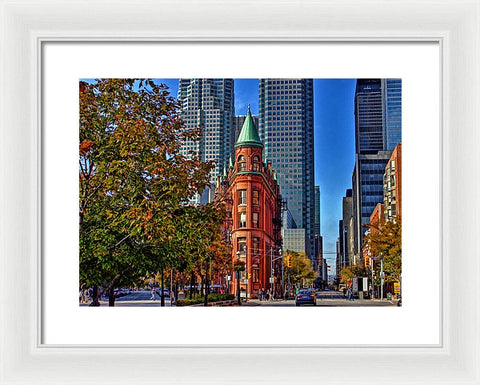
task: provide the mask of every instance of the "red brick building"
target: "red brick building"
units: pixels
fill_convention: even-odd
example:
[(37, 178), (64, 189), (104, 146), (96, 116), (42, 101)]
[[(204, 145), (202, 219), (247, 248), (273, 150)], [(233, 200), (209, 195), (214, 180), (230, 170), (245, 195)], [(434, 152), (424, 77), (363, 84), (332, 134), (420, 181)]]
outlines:
[[(229, 232), (232, 245), (232, 263), (239, 259), (245, 263), (246, 269), (241, 278), (241, 290), (247, 292), (248, 298), (257, 297), (260, 289), (280, 292), (281, 268), (282, 258), (279, 257), (281, 242), (281, 197), (275, 171), (271, 168), (271, 164), (263, 161), (263, 145), (260, 139), (249, 108), (248, 113), (235, 146), (235, 162), (231, 159), (228, 173), (226, 169), (223, 178), (219, 178), (219, 185), (217, 189), (217, 196), (222, 197), (227, 203), (229, 217), (226, 223)], [(237, 285), (235, 275), (232, 279), (231, 292), (235, 293)], [(274, 276), (274, 284), (269, 283)]]

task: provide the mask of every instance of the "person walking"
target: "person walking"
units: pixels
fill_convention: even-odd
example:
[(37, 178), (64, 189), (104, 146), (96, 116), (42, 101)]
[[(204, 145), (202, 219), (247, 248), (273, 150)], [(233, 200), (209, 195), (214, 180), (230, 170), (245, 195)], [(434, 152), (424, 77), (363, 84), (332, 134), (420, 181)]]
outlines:
[(351, 287), (349, 287), (348, 292), (348, 299), (351, 301), (355, 300), (354, 299), (353, 295), (353, 291)]
[(150, 299), (154, 301), (155, 299), (155, 288), (152, 288), (151, 293), (151, 297)]

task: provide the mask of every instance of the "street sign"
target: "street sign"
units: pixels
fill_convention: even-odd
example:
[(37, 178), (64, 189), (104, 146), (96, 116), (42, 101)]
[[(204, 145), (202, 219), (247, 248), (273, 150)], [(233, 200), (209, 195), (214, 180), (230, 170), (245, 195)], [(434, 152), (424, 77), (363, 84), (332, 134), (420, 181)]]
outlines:
[(270, 277), (270, 283), (274, 283), (275, 282), (275, 278), (274, 277)]
[(398, 282), (394, 282), (394, 293), (396, 294), (400, 294), (400, 283)]

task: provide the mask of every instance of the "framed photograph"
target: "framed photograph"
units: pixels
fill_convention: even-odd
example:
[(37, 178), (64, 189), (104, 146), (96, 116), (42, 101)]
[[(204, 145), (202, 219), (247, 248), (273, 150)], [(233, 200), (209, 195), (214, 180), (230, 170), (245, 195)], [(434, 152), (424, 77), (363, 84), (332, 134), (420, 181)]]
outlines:
[[(66, 3), (57, 1), (6, 1), (1, 3), (2, 24), (2, 134), (1, 148), (3, 179), (1, 206), (2, 262), (0, 272), (0, 384), (126, 383), (219, 384), (227, 383), (280, 384), (305, 383), (480, 384), (480, 304), (476, 290), (480, 268), (475, 241), (480, 230), (477, 218), (480, 164), (478, 156), (480, 57), (480, 6), (477, 1), (370, 2), (366, 1), (272, 2), (213, 1), (203, 4), (192, 1)], [(401, 296), (404, 306), (364, 307), (293, 307), (283, 306), (179, 307), (79, 306), (79, 230), (78, 209), (79, 89), (97, 79), (146, 79), (200, 78), (269, 79), (401, 79), (402, 95), (403, 203)], [(247, 270), (238, 285), (238, 302), (243, 288), (245, 300), (262, 302), (268, 292), (254, 285), (257, 274), (247, 251), (256, 247), (254, 242), (243, 244), (241, 232), (237, 237), (239, 262), (244, 255)], [(263, 277), (270, 297), (278, 292), (291, 306), (301, 299), (301, 291), (287, 300), (280, 267), (272, 263), (281, 250), (270, 247), (271, 275)], [(238, 136), (255, 148), (264, 148), (247, 121)], [(172, 289), (158, 293), (153, 276), (144, 289), (151, 300), (173, 295)], [(357, 296), (369, 295), (368, 280), (346, 279)], [(253, 170), (274, 183), (277, 177), (266, 162)], [(220, 292), (228, 284), (226, 276), (211, 284)], [(120, 297), (126, 293), (115, 291), (112, 283), (109, 294)], [(251, 118), (250, 107), (244, 108), (245, 121)], [(391, 290), (398, 302), (396, 287), (392, 281)], [(244, 199), (240, 190), (234, 199)]]

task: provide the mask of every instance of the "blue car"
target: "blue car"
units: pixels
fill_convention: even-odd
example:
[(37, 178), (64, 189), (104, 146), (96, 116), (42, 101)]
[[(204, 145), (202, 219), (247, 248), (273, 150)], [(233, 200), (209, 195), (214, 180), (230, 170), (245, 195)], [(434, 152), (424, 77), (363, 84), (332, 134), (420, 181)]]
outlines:
[(312, 289), (300, 289), (297, 295), (295, 300), (296, 306), (300, 306), (302, 304), (312, 304), (312, 305), (316, 306), (316, 295), (314, 290)]

